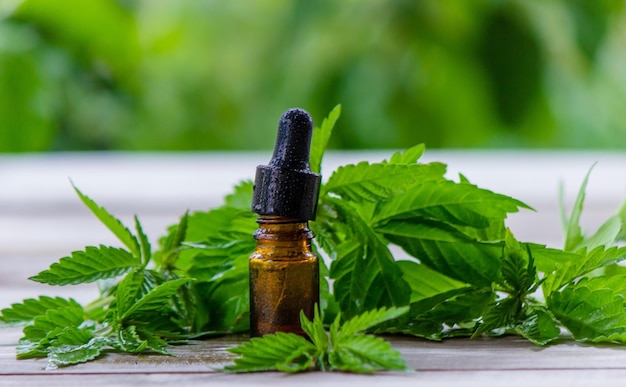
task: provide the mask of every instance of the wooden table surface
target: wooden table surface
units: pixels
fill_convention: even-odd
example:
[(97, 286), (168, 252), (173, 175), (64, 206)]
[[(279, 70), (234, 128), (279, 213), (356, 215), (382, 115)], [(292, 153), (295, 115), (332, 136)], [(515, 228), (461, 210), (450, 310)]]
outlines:
[[(253, 177), (255, 165), (267, 163), (270, 153), (115, 153), (0, 155), (0, 308), (41, 294), (71, 297), (86, 303), (97, 296), (96, 286), (52, 287), (28, 281), (27, 277), (47, 268), (53, 262), (75, 250), (94, 244), (119, 244), (80, 202), (71, 188), (69, 178), (84, 192), (128, 224), (137, 213), (150, 237), (156, 238), (186, 210), (202, 210), (219, 205), (223, 196), (235, 182)], [(46, 370), (46, 360), (15, 360), (15, 345), (21, 334), (20, 328), (0, 329), (0, 386), (114, 385), (315, 385), (321, 383), (329, 386), (349, 383), (406, 385), (467, 386), (471, 385), (546, 386), (626, 385), (626, 347), (582, 345), (566, 340), (543, 349), (513, 337), (497, 339), (458, 339), (437, 343), (411, 338), (391, 338), (393, 345), (400, 350), (415, 373), (383, 373), (372, 376), (314, 373), (291, 376), (275, 373), (240, 375), (221, 374), (215, 370), (232, 359), (225, 349), (242, 341), (246, 337), (232, 337), (198, 342), (173, 348), (174, 356), (108, 354), (95, 362), (54, 370)], [(570, 205), (587, 170), (594, 162), (598, 162), (590, 178), (582, 226), (591, 231), (617, 210), (626, 197), (626, 152), (427, 151), (424, 161), (440, 161), (448, 164), (451, 178), (460, 171), (479, 186), (523, 200), (537, 210), (512, 215), (507, 223), (519, 239), (560, 247), (562, 236), (557, 202), (559, 181), (565, 184), (565, 202)], [(376, 161), (389, 156), (391, 152), (331, 152), (323, 165), (326, 172), (339, 165), (364, 159)]]

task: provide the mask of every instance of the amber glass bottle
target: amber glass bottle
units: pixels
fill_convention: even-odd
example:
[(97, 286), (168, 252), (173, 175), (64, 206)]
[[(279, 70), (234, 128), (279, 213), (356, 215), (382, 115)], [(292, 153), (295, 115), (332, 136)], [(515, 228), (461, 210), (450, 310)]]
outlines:
[(300, 310), (312, 319), (315, 304), (319, 302), (319, 260), (311, 251), (312, 232), (308, 228), (308, 220), (314, 219), (321, 176), (310, 171), (309, 164), (309, 151), (313, 125), (309, 114), (300, 109), (290, 109), (281, 116), (275, 150), (269, 165), (257, 166), (252, 210), (260, 215), (258, 221), (259, 227), (254, 236), (257, 241), (256, 251), (250, 256), (250, 336), (259, 336), (280, 331), (303, 334), (300, 323)]
[(254, 235), (257, 241), (257, 250), (250, 258), (251, 314), (251, 331), (253, 336), (260, 336), (278, 331), (304, 334), (300, 324), (299, 313), (301, 309), (308, 317), (312, 319), (314, 305), (319, 301), (318, 258), (310, 251), (312, 234), (305, 223), (278, 217), (260, 217), (259, 228)]

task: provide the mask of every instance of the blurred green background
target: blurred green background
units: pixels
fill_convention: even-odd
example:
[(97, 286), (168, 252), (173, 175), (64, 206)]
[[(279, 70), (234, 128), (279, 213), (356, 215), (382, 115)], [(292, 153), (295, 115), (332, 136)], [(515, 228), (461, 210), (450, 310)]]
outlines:
[(0, 0), (0, 152), (83, 150), (153, 150), (270, 149), (274, 143), (277, 120), (284, 110), (295, 105), (307, 109), (318, 123), (339, 102), (343, 109), (330, 147), (343, 149), (399, 148), (425, 142), (428, 147), (626, 148), (626, 17), (624, 0), (400, 0), (394, 1), (282, 0), (196, 1), (154, 0)]

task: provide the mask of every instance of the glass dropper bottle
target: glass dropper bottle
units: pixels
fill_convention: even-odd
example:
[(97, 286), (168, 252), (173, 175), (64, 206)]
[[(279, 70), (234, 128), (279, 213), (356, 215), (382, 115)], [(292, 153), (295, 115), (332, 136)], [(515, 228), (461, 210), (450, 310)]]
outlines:
[(259, 226), (254, 235), (257, 242), (256, 249), (249, 259), (250, 281), (250, 333), (253, 337), (278, 332), (289, 332), (304, 335), (300, 323), (300, 311), (312, 320), (315, 305), (319, 303), (319, 259), (311, 250), (312, 233), (308, 227), (308, 221), (315, 218), (321, 176), (311, 171), (309, 165), (309, 155), (313, 125), (310, 115), (304, 110), (295, 108), (285, 111), (280, 120), (275, 148), (269, 165), (257, 166), (252, 206), (252, 211), (259, 214), (258, 222)]

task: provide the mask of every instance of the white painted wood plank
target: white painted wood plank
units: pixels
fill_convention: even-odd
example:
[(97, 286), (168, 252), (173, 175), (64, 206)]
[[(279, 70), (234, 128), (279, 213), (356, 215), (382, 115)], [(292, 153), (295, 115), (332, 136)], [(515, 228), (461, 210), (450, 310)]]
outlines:
[(504, 385), (508, 387), (553, 387), (557, 386), (578, 387), (593, 387), (622, 386), (626, 377), (626, 370), (543, 370), (539, 371), (489, 371), (421, 372), (413, 374), (354, 375), (346, 374), (325, 374), (321, 373), (294, 375), (280, 375), (272, 373), (244, 375), (204, 374), (206, 373), (146, 374), (117, 374), (90, 376), (69, 374), (43, 375), (5, 376), (0, 381), (3, 386), (36, 386), (63, 387), (79, 385), (116, 387), (157, 386), (205, 386), (226, 387), (239, 386), (312, 387), (381, 386), (385, 387), (422, 386), (445, 387), (500, 387)]
[(393, 345), (401, 351), (414, 373), (380, 373), (374, 376), (351, 375), (340, 373), (313, 373), (298, 375), (286, 375), (275, 373), (244, 375), (219, 374), (214, 372), (233, 358), (224, 350), (246, 338), (240, 337), (203, 341), (192, 345), (173, 348), (176, 357), (167, 357), (156, 355), (139, 355), (109, 354), (95, 362), (54, 370), (45, 370), (46, 361), (41, 359), (18, 361), (11, 359), (13, 347), (9, 344), (15, 334), (15, 330), (0, 340), (0, 383), (8, 380), (25, 385), (50, 380), (54, 386), (56, 382), (119, 385), (150, 381), (158, 386), (176, 381), (188, 386), (203, 383), (214, 385), (231, 385), (268, 384), (309, 386), (320, 383), (326, 386), (354, 383), (370, 386), (392, 383), (398, 386), (418, 385), (422, 383), (445, 386), (500, 386), (505, 380), (507, 385), (522, 386), (584, 385), (588, 386), (611, 385), (626, 376), (626, 354), (621, 348), (608, 346), (602, 347), (567, 343), (543, 348), (539, 348), (527, 342), (513, 338), (489, 338), (476, 340), (458, 339), (437, 343), (416, 339), (392, 339)]

